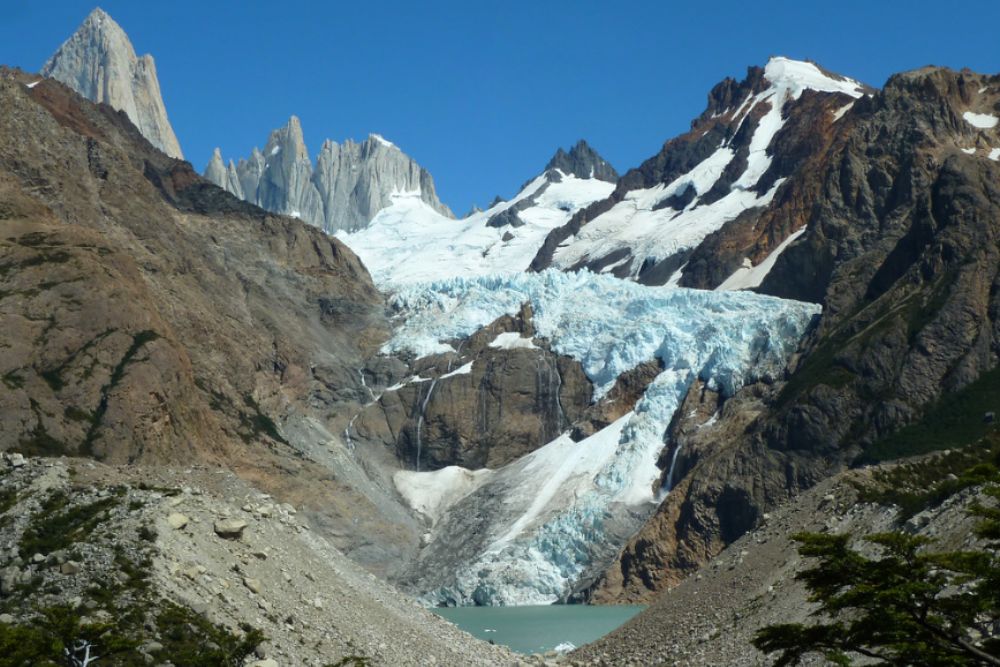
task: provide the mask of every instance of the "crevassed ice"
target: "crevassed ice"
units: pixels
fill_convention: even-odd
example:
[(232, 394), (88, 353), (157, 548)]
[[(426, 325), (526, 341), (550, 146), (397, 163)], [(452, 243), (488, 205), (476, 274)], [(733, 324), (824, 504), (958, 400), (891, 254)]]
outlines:
[[(547, 339), (553, 349), (580, 361), (601, 397), (620, 374), (656, 356), (664, 367), (633, 411), (582, 442), (574, 442), (565, 433), (540, 449), (477, 480), (475, 490), (457, 499), (450, 509), (435, 504), (436, 535), (455, 536), (485, 502), (502, 509), (475, 532), (486, 535), (483, 547), (471, 561), (447, 563), (448, 578), (423, 598), (430, 604), (545, 604), (560, 599), (593, 561), (595, 545), (607, 545), (612, 524), (617, 534), (637, 529), (657, 498), (656, 482), (662, 473), (656, 466), (667, 428), (687, 389), (697, 377), (728, 396), (746, 383), (779, 374), (819, 307), (750, 293), (725, 293), (645, 286), (603, 275), (549, 271), (543, 273), (454, 279), (406, 287), (391, 298), (398, 315), (404, 320), (384, 350), (422, 352), (440, 348), (444, 341), (464, 337), (504, 314), (514, 314), (525, 301), (532, 304), (537, 337)], [(443, 543), (438, 556), (446, 559), (450, 550)], [(448, 532), (452, 519), (458, 527)]]
[(803, 327), (820, 307), (751, 293), (734, 294), (665, 287), (651, 287), (585, 271), (571, 273), (549, 270), (540, 273), (463, 277), (401, 287), (389, 300), (401, 322), (392, 338), (382, 348), (383, 353), (410, 351), (421, 357), (451, 348), (445, 341), (464, 338), (503, 315), (515, 315), (524, 303), (531, 302), (536, 335), (548, 339), (554, 351), (578, 359), (595, 385), (595, 401), (610, 389), (619, 375), (655, 357), (669, 366), (697, 356), (704, 357), (714, 370), (712, 382), (727, 391), (742, 384), (747, 371), (740, 362), (770, 342), (761, 336), (797, 342)]

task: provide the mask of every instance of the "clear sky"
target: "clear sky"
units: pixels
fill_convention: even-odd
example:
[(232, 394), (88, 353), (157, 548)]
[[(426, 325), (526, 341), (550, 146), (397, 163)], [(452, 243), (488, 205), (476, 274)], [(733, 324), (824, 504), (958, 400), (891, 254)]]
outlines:
[[(323, 139), (365, 138), (372, 131), (386, 136), (433, 173), (440, 197), (461, 215), (474, 203), (485, 206), (496, 193), (507, 197), (542, 168), (555, 149), (585, 138), (622, 173), (655, 153), (664, 141), (684, 131), (704, 107), (707, 91), (725, 76), (742, 77), (748, 64), (764, 64), (771, 54), (814, 60), (827, 68), (879, 87), (891, 73), (930, 64), (1000, 73), (1000, 0), (958, 2), (899, 0), (765, 2), (571, 1), (469, 0), (465, 2), (373, 0), (310, 2), (301, 1), (105, 0), (100, 4), (126, 30), (138, 52), (154, 55), (169, 116), (186, 156), (201, 172), (216, 145), (227, 159), (245, 155), (293, 113), (301, 117), (308, 147), (314, 157)], [(0, 25), (0, 61), (35, 72), (89, 13), (95, 0), (6, 0)]]

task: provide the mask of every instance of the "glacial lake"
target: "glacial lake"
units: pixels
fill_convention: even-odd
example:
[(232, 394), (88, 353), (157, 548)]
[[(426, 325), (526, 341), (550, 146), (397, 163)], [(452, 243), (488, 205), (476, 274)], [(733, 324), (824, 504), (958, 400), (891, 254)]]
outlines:
[(548, 606), (435, 608), (431, 610), (477, 638), (508, 646), (515, 651), (526, 654), (541, 653), (559, 648), (565, 651), (567, 642), (578, 647), (602, 637), (623, 624), (646, 607), (643, 606), (552, 605)]

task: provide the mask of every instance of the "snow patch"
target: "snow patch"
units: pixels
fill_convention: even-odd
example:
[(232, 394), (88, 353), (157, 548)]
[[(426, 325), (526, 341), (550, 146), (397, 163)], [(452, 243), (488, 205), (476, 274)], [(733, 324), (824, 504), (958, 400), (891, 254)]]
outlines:
[(747, 258), (743, 266), (739, 268), (715, 289), (718, 290), (740, 290), (759, 287), (766, 276), (771, 270), (782, 252), (806, 231), (806, 226), (794, 232), (783, 241), (757, 266), (753, 266)]
[(442, 375), (439, 379), (445, 379), (456, 376), (462, 375), (466, 375), (471, 374), (474, 362), (470, 361), (462, 366), (455, 370)]
[(281, 151), (281, 147), (280, 145), (276, 145), (270, 150), (269, 155), (273, 156), (277, 154)]
[(516, 349), (538, 349), (534, 343), (532, 338), (527, 338), (523, 337), (517, 332), (500, 333), (493, 341), (488, 344), (490, 348), (507, 350)]
[(415, 383), (421, 383), (431, 381), (431, 378), (425, 378), (414, 375), (400, 382), (386, 388), (385, 392), (397, 391), (408, 384)]
[(993, 148), (988, 155), (988, 159), (995, 161), (1000, 161), (1000, 148)]
[(32, 89), (38, 85), (42, 80), (41, 79), (27, 84), (26, 85), (27, 88)]
[(390, 148), (395, 147), (395, 144), (387, 140), (379, 134), (375, 133), (371, 133), (369, 136), (381, 145)]
[(853, 101), (838, 109), (833, 111), (833, 122), (840, 120), (855, 104)]
[(435, 471), (427, 472), (397, 471), (393, 477), (394, 484), (410, 507), (429, 518), (433, 525), (445, 510), (481, 486), (493, 472), (487, 469), (473, 471), (457, 466), (449, 466)]
[(962, 152), (968, 155), (971, 155), (975, 153), (976, 149), (974, 148), (965, 148), (961, 149)]
[(970, 124), (979, 129), (990, 129), (996, 127), (1000, 119), (993, 115), (989, 114), (982, 114), (967, 111), (963, 113), (963, 118)]

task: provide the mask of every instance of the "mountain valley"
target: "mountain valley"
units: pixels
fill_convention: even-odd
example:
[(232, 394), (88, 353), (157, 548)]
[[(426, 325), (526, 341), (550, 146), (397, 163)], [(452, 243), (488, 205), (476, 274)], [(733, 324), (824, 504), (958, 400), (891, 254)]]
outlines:
[[(246, 158), (226, 162), (217, 148), (202, 175), (183, 159), (148, 55), (139, 58), (121, 27), (98, 8), (36, 74), (0, 68), (0, 379), (0, 626), (40, 627), (45, 611), (75, 605), (91, 624), (111, 622), (117, 604), (133, 609), (120, 664), (187, 664), (169, 655), (183, 648), (154, 609), (170, 604), (198, 617), (196, 641), (246, 640), (240, 665), (415, 664), (771, 664), (750, 642), (766, 624), (807, 621), (816, 607), (795, 577), (809, 562), (795, 553), (794, 533), (862, 534), (899, 528), (955, 549), (981, 547), (966, 511), (986, 501), (982, 478), (958, 484), (977, 465), (994, 465), (1000, 309), (1000, 77), (931, 66), (894, 75), (879, 89), (808, 63), (778, 56), (710, 89), (705, 112), (639, 166), (620, 174), (584, 140), (557, 152), (514, 196), (458, 218), (438, 197), (431, 174), (382, 135), (323, 144), (313, 159), (296, 115)], [(473, 638), (427, 612), (426, 607), (560, 604), (648, 604), (648, 609), (611, 635), (569, 653), (524, 656)], [(943, 495), (910, 513), (884, 485), (928, 464), (941, 470), (926, 484)], [(36, 552), (31, 537), (64, 520), (74, 539)], [(96, 595), (108, 568), (120, 575), (112, 597)]]

